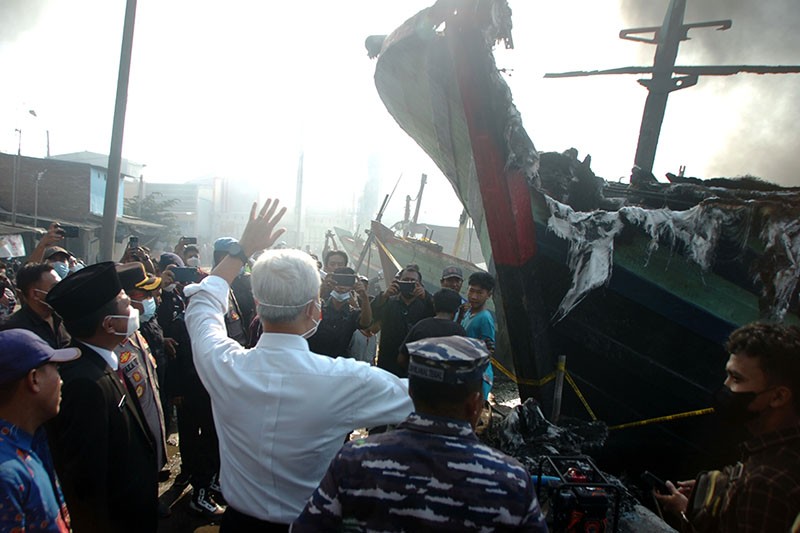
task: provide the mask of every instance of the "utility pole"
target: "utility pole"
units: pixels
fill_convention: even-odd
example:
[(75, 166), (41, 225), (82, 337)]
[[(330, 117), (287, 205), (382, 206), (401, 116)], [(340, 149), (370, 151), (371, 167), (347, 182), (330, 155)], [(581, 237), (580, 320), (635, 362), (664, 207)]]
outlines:
[(100, 243), (100, 261), (111, 261), (113, 256), (117, 216), (118, 199), (122, 148), (127, 100), (135, 16), (137, 0), (127, 0), (123, 34), (112, 133), (107, 174), (103, 220)]
[[(692, 66), (675, 66), (680, 42), (688, 40), (688, 31), (697, 28), (714, 28), (720, 31), (732, 28), (732, 20), (721, 20), (693, 23), (683, 23), (687, 0), (671, 0), (662, 25), (655, 27), (644, 27), (621, 30), (619, 37), (624, 40), (656, 45), (653, 65), (645, 67), (634, 66), (603, 70), (562, 72), (545, 74), (545, 78), (577, 77), (614, 74), (651, 74), (651, 79), (641, 79), (637, 82), (648, 89), (648, 94), (643, 113), (634, 164), (644, 171), (652, 172), (659, 138), (669, 93), (697, 85), (700, 76), (724, 76), (742, 73), (773, 74), (800, 73), (800, 65), (780, 66), (754, 65)], [(673, 78), (673, 74), (681, 75)]]

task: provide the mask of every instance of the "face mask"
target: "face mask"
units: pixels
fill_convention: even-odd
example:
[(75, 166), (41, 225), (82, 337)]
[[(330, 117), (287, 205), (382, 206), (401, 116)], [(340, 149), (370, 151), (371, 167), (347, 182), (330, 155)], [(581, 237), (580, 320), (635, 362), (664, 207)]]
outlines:
[(69, 267), (67, 263), (58, 261), (51, 264), (54, 270), (59, 276), (62, 280), (66, 278), (70, 271)]
[(69, 268), (70, 272), (73, 273), (77, 272), (85, 268), (85, 265), (84, 265), (80, 263), (75, 263), (74, 265)]
[(127, 328), (125, 332), (121, 333), (115, 330), (114, 334), (121, 336), (125, 336), (126, 338), (134, 334), (139, 328), (139, 311), (135, 308), (131, 307), (131, 313), (129, 316), (123, 315), (108, 315), (107, 318), (118, 318), (127, 319)]
[[(316, 332), (321, 321), (321, 319), (312, 319), (314, 326), (310, 329), (301, 335), (305, 339), (312, 337)], [(321, 311), (321, 306), (319, 302), (315, 302), (316, 308)]]
[(331, 297), (340, 302), (345, 302), (349, 300), (351, 296), (349, 292), (347, 292), (341, 293), (334, 290), (335, 291), (331, 291)]
[(130, 301), (138, 303), (143, 306), (143, 311), (140, 316), (140, 321), (144, 322), (148, 322), (154, 315), (156, 311), (157, 306), (154, 298), (152, 297), (140, 301), (134, 300)]
[(37, 301), (43, 305), (50, 309), (52, 309), (52, 308), (45, 300), (48, 294), (48, 292), (43, 290), (34, 288), (34, 292), (40, 293), (42, 296), (41, 298), (37, 298)]
[(200, 261), (199, 257), (191, 257), (186, 260), (186, 266), (193, 267), (199, 267), (200, 265)]
[(761, 413), (747, 410), (750, 405), (760, 393), (752, 391), (744, 392), (732, 392), (729, 387), (725, 386), (715, 392), (713, 400), (715, 413), (723, 422), (734, 425), (742, 425), (757, 418)]
[(174, 291), (176, 287), (176, 284), (174, 283), (163, 287), (163, 289), (164, 291), (170, 293)]

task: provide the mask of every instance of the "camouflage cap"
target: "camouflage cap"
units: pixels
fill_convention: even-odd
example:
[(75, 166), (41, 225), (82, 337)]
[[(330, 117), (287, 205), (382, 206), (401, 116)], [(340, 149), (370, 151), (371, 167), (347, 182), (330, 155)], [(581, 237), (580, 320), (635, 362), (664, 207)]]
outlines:
[(406, 344), (410, 357), (408, 372), (408, 376), (437, 382), (453, 384), (462, 384), (481, 380), (490, 360), (489, 351), (481, 340), (458, 336), (450, 336), (424, 339)]

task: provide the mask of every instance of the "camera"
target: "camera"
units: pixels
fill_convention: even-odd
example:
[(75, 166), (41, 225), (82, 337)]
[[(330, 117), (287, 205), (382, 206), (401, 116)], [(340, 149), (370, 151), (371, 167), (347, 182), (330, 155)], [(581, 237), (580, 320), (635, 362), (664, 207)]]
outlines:
[(138, 248), (139, 244), (139, 238), (135, 236), (131, 236), (129, 239), (128, 246), (130, 248)]
[(352, 288), (355, 284), (356, 280), (356, 276), (352, 274), (333, 274), (332, 278), (336, 286), (348, 287)]
[(404, 295), (411, 295), (414, 291), (416, 287), (416, 282), (410, 281), (398, 281), (399, 292)]

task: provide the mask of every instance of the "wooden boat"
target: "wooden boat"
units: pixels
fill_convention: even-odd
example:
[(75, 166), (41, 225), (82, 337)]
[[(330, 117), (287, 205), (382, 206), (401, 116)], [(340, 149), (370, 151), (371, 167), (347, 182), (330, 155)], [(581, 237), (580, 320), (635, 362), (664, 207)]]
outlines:
[[(523, 128), (509, 89), (495, 65), (491, 50), (496, 41), (511, 47), (511, 12), (505, 0), (441, 1), (414, 16), (382, 40), (374, 78), (378, 92), (393, 118), (428, 154), (451, 183), (475, 224), (483, 252), (499, 281), (495, 300), (499, 327), (508, 333), (508, 343), (498, 345), (498, 365), (518, 383), (521, 398), (536, 397), (549, 414), (557, 356), (565, 353), (575, 392), (564, 393), (564, 412), (589, 419), (588, 411), (612, 427), (608, 443), (619, 468), (656, 464), (669, 475), (689, 475), (727, 459), (717, 438), (721, 436), (708, 416), (682, 416), (686, 413), (707, 412), (712, 392), (723, 383), (726, 355), (722, 344), (733, 328), (761, 319), (798, 323), (797, 287), (800, 274), (800, 192), (747, 183), (711, 185), (678, 179), (668, 186), (635, 174), (630, 186), (612, 186), (591, 173), (588, 160), (578, 161), (575, 153), (539, 154)], [(380, 38), (370, 37), (366, 43), (377, 49)]]

